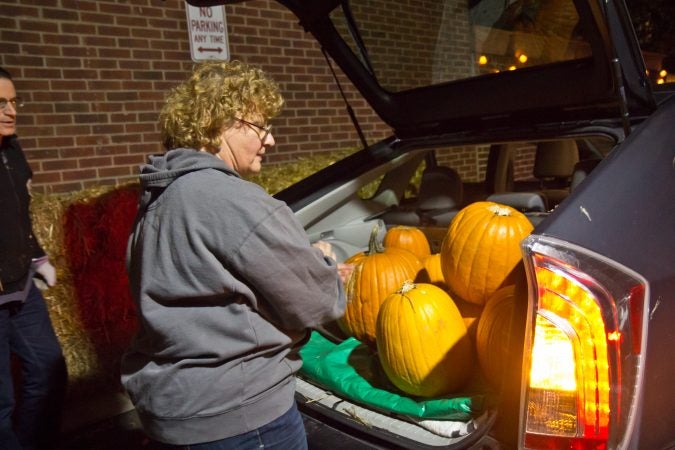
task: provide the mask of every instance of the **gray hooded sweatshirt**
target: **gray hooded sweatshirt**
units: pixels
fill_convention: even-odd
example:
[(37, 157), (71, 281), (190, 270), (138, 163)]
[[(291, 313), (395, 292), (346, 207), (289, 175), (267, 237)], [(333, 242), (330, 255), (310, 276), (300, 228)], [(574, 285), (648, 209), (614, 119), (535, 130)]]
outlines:
[(143, 191), (137, 219), (128, 245), (127, 262), (131, 290), (140, 314), (140, 328), (122, 363), (122, 381), (140, 415), (145, 430), (150, 437), (165, 443), (184, 445), (217, 440), (251, 431), (278, 418), (292, 406), (295, 388), (294, 375), (302, 365), (297, 350), (311, 328), (335, 319), (343, 314), (345, 306), (344, 292), (334, 261), (312, 247), (302, 227), (286, 204), (271, 197), (258, 185), (244, 180), (213, 155), (189, 149), (175, 149), (150, 160), (143, 168), (140, 178)]

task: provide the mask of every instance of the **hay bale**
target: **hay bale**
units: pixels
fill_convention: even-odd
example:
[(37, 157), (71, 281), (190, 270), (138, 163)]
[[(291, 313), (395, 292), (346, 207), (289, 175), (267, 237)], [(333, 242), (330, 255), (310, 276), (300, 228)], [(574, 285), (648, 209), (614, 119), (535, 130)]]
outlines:
[(68, 207), (75, 202), (95, 199), (103, 193), (111, 191), (113, 187), (97, 187), (66, 194), (34, 194), (32, 201), (33, 228), (36, 235), (57, 271), (57, 285), (48, 289), (43, 292), (55, 330), (61, 344), (67, 364), (69, 377), (69, 396), (82, 396), (98, 389), (103, 380), (108, 378), (102, 369), (101, 361), (96, 353), (90, 336), (85, 332), (78, 309), (72, 275), (69, 269), (63, 242), (63, 216)]

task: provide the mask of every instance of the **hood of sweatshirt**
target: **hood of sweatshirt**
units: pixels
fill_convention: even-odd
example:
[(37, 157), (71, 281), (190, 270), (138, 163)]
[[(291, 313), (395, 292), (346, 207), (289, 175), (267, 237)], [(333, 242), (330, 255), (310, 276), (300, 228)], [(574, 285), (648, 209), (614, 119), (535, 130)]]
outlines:
[(187, 148), (177, 148), (169, 151), (162, 155), (154, 155), (149, 158), (149, 162), (141, 167), (141, 172), (140, 179), (141, 185), (144, 190), (154, 188), (164, 188), (181, 176), (187, 173), (205, 169), (213, 169), (220, 170), (229, 174), (239, 177), (239, 174), (229, 167), (220, 159), (209, 153)]
[(215, 169), (240, 178), (239, 174), (228, 166), (220, 159), (209, 153), (187, 148), (177, 148), (169, 151), (164, 154), (150, 156), (149, 162), (141, 167), (141, 173), (139, 177), (142, 193), (139, 208), (143, 210), (155, 199), (173, 182), (182, 176), (192, 172), (207, 169)]

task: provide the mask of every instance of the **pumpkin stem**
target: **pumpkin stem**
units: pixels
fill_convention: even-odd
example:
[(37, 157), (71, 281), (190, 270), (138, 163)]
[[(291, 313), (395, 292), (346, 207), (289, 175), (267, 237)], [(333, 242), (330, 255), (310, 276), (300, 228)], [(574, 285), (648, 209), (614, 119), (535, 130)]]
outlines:
[(379, 242), (377, 238), (379, 233), (379, 227), (377, 223), (373, 227), (370, 235), (369, 242), (369, 248), (365, 255), (369, 255), (379, 253), (384, 253), (384, 248), (381, 242)]
[(495, 203), (495, 204), (488, 206), (488, 210), (494, 214), (500, 216), (510, 216), (511, 214), (511, 209), (506, 206), (498, 204)]
[(413, 282), (412, 280), (405, 280), (401, 288), (398, 292), (401, 294), (405, 294), (416, 288), (416, 286)]

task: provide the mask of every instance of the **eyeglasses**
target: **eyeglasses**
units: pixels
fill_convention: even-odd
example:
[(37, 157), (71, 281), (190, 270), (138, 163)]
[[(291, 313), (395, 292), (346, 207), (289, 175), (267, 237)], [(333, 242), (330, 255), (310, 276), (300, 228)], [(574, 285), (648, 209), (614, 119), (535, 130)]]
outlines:
[(272, 125), (269, 125), (263, 126), (238, 118), (236, 118), (236, 120), (250, 126), (254, 127), (258, 130), (264, 131), (263, 132), (262, 136), (259, 135), (260, 140), (263, 145), (265, 141), (268, 136), (271, 132), (272, 128)]
[(8, 99), (4, 98), (0, 98), (0, 110), (4, 110), (10, 103), (13, 105), (14, 109), (20, 108), (24, 106), (24, 102), (22, 98), (18, 97), (14, 97), (16, 98)]

